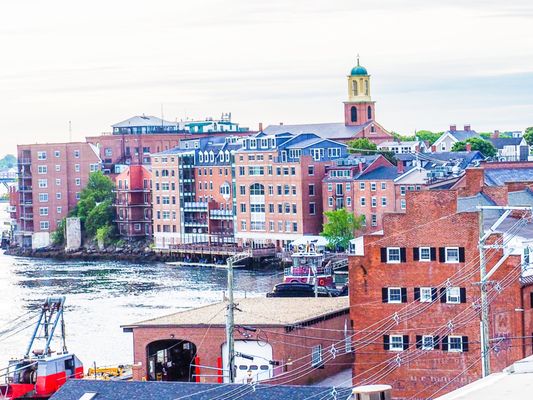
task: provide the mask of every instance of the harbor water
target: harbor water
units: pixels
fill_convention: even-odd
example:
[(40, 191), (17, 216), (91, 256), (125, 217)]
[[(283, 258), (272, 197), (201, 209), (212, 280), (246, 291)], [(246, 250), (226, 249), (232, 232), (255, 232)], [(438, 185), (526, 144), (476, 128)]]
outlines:
[[(123, 332), (119, 326), (222, 300), (226, 284), (226, 270), (201, 267), (176, 267), (161, 263), (141, 264), (118, 262), (83, 262), (20, 258), (0, 254), (0, 367), (5, 366), (10, 358), (22, 356), (26, 349), (41, 302), (48, 296), (66, 295), (65, 315), (67, 347), (81, 359), (87, 368), (95, 361), (99, 366), (132, 363), (132, 334)], [(235, 270), (235, 296), (262, 296), (281, 280), (280, 272), (272, 270)]]

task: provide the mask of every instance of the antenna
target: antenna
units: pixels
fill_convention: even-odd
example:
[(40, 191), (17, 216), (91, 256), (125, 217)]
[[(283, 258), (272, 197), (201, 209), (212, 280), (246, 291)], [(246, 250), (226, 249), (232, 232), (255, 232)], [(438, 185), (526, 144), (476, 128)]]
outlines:
[(162, 132), (164, 129), (164, 116), (163, 107), (163, 103), (161, 103), (161, 122)]

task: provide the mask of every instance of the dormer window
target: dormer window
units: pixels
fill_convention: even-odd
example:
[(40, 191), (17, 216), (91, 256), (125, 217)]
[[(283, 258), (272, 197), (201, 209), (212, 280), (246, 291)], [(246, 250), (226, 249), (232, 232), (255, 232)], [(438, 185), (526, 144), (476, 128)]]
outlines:
[(203, 153), (200, 152), (198, 155), (199, 161), (201, 164), (203, 161)]
[(257, 140), (255, 139), (251, 139), (249, 140), (250, 148), (252, 149), (256, 149), (257, 147)]

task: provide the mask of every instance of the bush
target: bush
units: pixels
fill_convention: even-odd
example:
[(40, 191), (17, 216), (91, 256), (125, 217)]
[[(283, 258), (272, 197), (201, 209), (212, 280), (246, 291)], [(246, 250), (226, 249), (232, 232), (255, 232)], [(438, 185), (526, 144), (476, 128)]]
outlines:
[(53, 232), (51, 236), (51, 240), (54, 245), (61, 245), (65, 243), (65, 238), (66, 220), (64, 217), (58, 224), (57, 229)]
[(103, 244), (104, 245), (108, 243), (112, 233), (113, 229), (111, 225), (105, 225), (103, 226), (102, 226), (97, 229), (95, 237), (98, 242)]

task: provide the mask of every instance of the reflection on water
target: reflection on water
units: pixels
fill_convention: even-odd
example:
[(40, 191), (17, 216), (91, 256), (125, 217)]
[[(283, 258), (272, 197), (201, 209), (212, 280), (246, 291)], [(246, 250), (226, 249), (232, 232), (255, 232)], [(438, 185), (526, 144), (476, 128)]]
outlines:
[[(17, 329), (24, 327), (23, 320), (11, 321), (29, 311), (36, 312), (45, 296), (63, 295), (67, 296), (65, 315), (68, 348), (77, 354), (87, 366), (95, 361), (100, 365), (132, 362), (132, 351), (131, 334), (122, 333), (120, 326), (141, 320), (221, 300), (226, 286), (226, 272), (222, 269), (196, 268), (180, 268), (159, 263), (147, 264), (138, 264), (115, 262), (63, 262), (44, 259), (26, 259), (0, 255), (0, 332), (13, 325)], [(235, 270), (236, 296), (262, 296), (281, 280), (279, 272), (270, 270), (253, 271)], [(0, 334), (0, 368), (4, 366), (10, 357), (22, 355), (31, 335), (31, 326), (17, 335)]]

